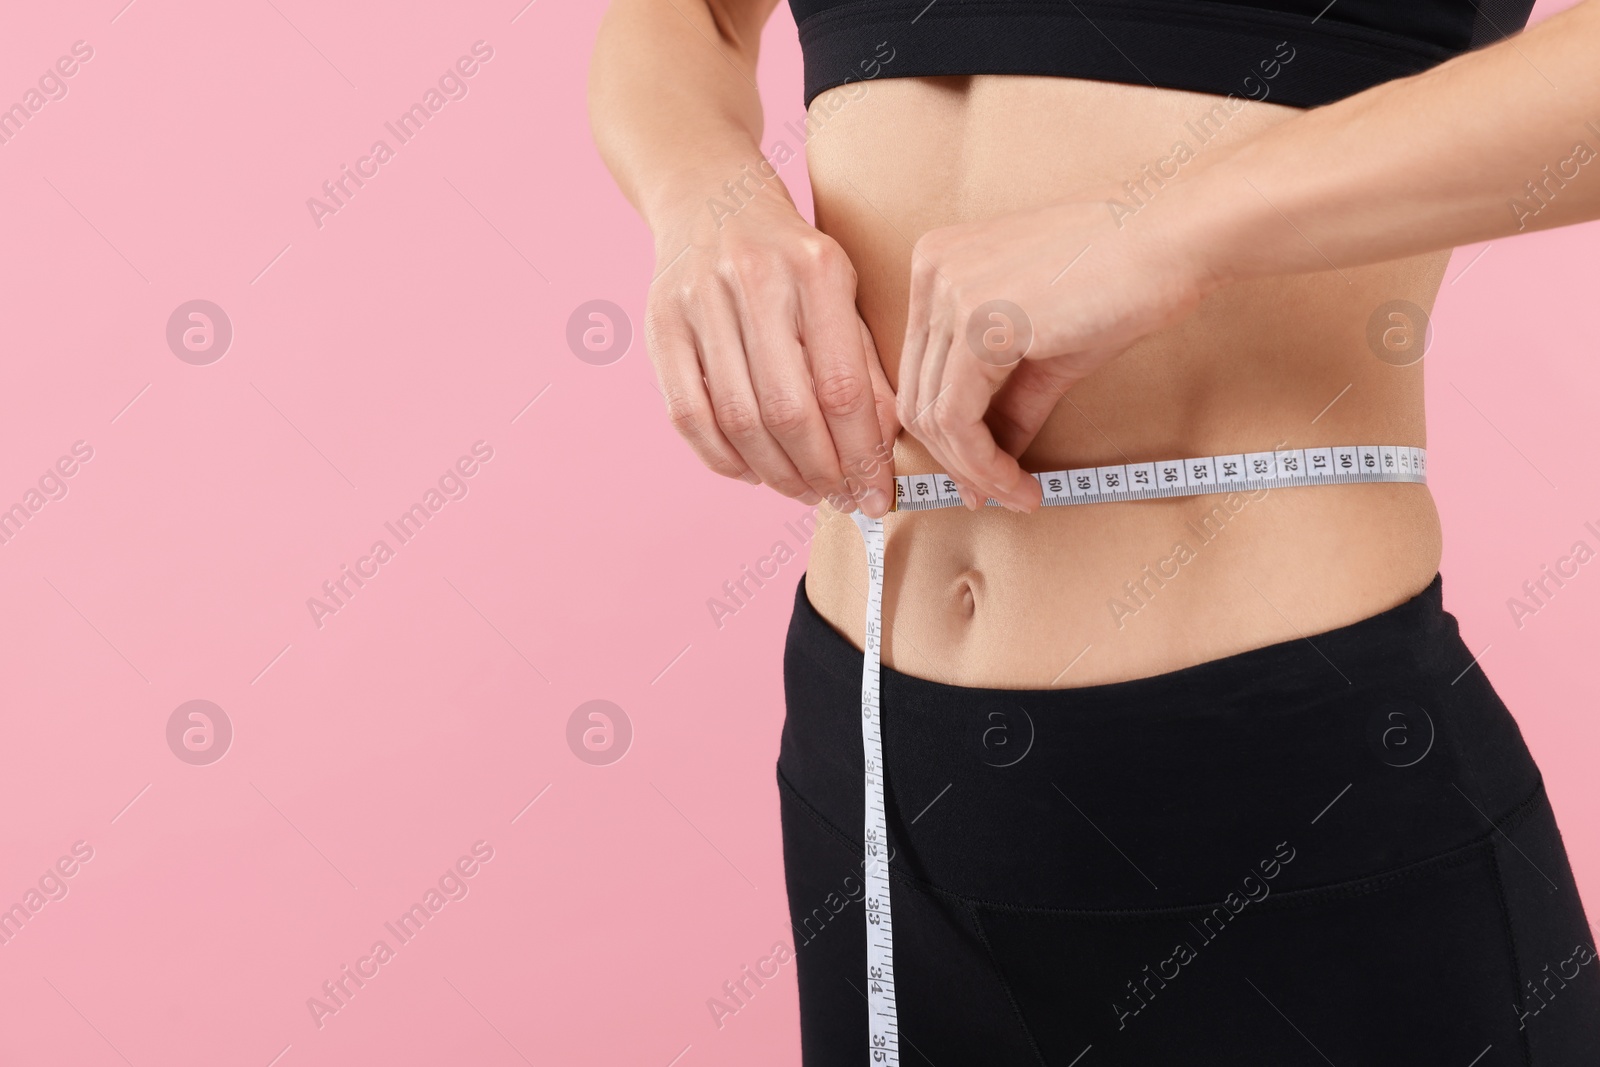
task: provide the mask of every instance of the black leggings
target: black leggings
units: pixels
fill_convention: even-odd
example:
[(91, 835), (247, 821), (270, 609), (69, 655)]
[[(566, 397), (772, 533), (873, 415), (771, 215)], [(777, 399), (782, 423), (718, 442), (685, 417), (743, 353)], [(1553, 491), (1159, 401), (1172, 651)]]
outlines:
[[(1184, 1067), (1195, 1065), (1474, 1067), (1600, 1065), (1600, 963), (1541, 779), (1514, 721), (1460, 639), (1437, 580), (1414, 600), (1351, 626), (1146, 679), (1049, 692), (953, 687), (882, 669), (884, 741), (902, 1064)], [(859, 709), (862, 656), (811, 607), (801, 579), (785, 652), (787, 712), (778, 764), (787, 888), (797, 958), (804, 1063), (809, 1067), (866, 1064), (865, 936), (860, 873), (863, 793)]]

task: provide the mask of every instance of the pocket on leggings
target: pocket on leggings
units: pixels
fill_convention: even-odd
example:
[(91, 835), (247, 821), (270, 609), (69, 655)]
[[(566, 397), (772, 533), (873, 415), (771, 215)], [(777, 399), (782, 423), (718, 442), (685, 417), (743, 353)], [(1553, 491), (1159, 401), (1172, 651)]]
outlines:
[(976, 913), (989, 948), (1048, 1064), (1070, 1064), (1092, 1046), (1096, 1065), (1168, 1064), (1189, 1067), (1267, 1062), (1277, 1067), (1336, 1064), (1388, 1065), (1471, 1064), (1490, 1046), (1502, 1054), (1493, 1063), (1523, 1063), (1525, 1054), (1517, 994), (1517, 963), (1497, 874), (1494, 842), (1486, 840), (1392, 874), (1250, 900), (1242, 892), (1215, 906), (1101, 915), (978, 905)]

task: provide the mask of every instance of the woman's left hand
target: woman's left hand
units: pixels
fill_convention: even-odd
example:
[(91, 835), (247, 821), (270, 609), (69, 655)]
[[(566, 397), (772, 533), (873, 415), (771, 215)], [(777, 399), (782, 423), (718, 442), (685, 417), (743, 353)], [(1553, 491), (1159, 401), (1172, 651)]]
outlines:
[[(1066, 391), (1137, 340), (1186, 317), (1215, 283), (1187, 228), (1171, 222), (1185, 214), (1158, 200), (1118, 220), (1106, 200), (1076, 200), (927, 232), (915, 245), (906, 333), (897, 389), (898, 412), (905, 428), (920, 440), (960, 487), (968, 508), (981, 508), (985, 495), (1022, 512), (1034, 510), (1042, 500), (1039, 485), (1016, 462)], [(1163, 197), (1177, 200), (1175, 186)]]

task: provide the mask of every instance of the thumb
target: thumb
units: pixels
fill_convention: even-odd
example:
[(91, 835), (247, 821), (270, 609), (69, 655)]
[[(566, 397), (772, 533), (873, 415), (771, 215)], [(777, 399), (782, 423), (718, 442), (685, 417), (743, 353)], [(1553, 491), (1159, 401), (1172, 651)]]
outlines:
[[(889, 384), (869, 329), (858, 316), (871, 381), (875, 407), (884, 444), (891, 450), (901, 431), (901, 424), (898, 414), (895, 393)], [(889, 459), (892, 465), (892, 453)]]
[(1086, 375), (1065, 357), (1051, 359), (1022, 361), (993, 396), (985, 420), (999, 448), (1014, 457), (1021, 457), (1068, 390)]

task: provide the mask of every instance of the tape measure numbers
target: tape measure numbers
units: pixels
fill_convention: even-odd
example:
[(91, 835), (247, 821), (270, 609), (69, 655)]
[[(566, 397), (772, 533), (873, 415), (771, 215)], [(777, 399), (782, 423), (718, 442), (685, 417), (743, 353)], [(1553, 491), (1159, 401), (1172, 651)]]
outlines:
[[(1362, 483), (1426, 483), (1426, 452), (1418, 447), (1376, 445), (1283, 450), (1065, 470), (1036, 474), (1045, 507), (1223, 493), (1243, 489)], [(861, 697), (864, 768), (864, 910), (867, 927), (867, 984), (870, 1064), (897, 1067), (899, 1058), (884, 771), (880, 669), (885, 536), (882, 519), (870, 519), (858, 511), (852, 514), (865, 542), (869, 573)], [(954, 481), (944, 474), (897, 475), (894, 511), (921, 511), (963, 506)]]

